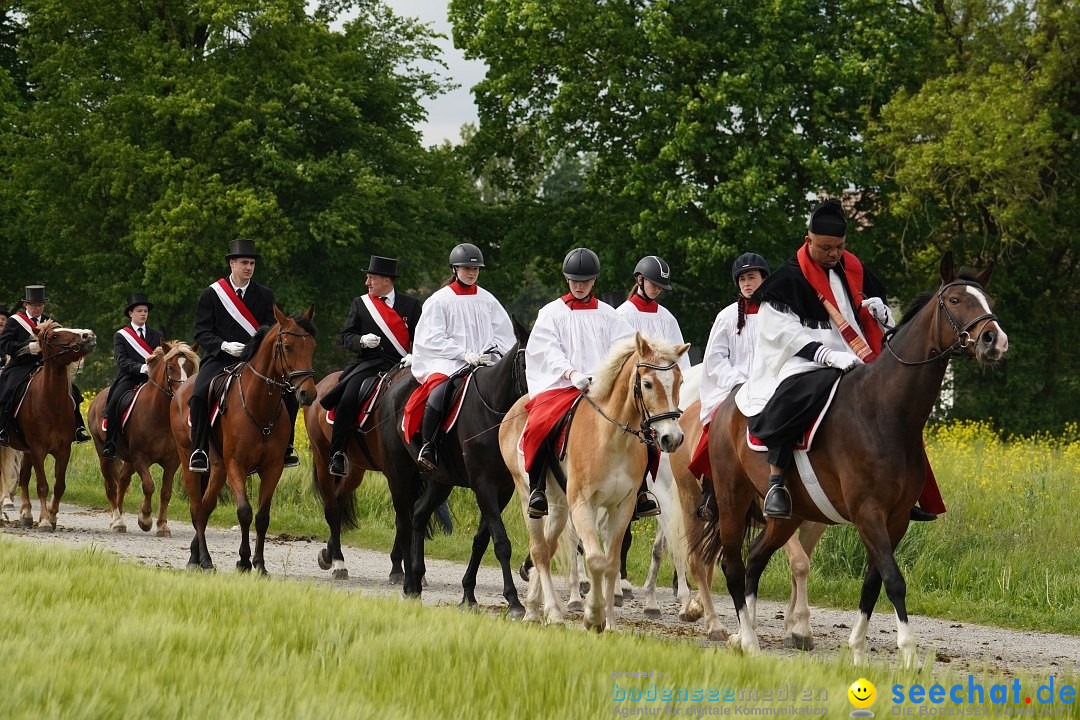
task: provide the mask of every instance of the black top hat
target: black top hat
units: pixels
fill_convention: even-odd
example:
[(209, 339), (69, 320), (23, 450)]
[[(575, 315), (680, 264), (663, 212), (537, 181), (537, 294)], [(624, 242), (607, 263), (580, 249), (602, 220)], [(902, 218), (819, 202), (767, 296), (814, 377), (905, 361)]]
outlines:
[(8, 306), (0, 303), (0, 314), (6, 317), (10, 317), (10, 312)]
[(397, 278), (397, 271), (398, 259), (372, 255), (370, 258), (369, 265), (366, 271), (368, 273), (393, 278)]
[(139, 305), (145, 305), (148, 309), (152, 309), (153, 305), (150, 303), (146, 294), (141, 292), (134, 292), (128, 295), (125, 311), (125, 314), (129, 313), (133, 308)]
[(248, 239), (243, 238), (230, 241), (229, 252), (226, 257), (227, 261), (237, 258), (252, 258), (257, 260), (261, 257), (256, 250), (255, 241)]
[(45, 296), (45, 285), (30, 285), (25, 287), (25, 296), (22, 302), (25, 304), (36, 304), (48, 302)]

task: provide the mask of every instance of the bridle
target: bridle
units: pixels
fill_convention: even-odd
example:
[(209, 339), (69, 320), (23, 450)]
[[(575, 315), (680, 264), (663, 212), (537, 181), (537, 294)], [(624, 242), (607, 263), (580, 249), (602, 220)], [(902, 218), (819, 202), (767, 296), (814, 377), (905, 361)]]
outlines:
[[(314, 369), (292, 370), (285, 356), (282, 336), (312, 337), (311, 333), (286, 330), (279, 326), (278, 334), (275, 341), (273, 367), (280, 370), (277, 378), (261, 374), (250, 364), (250, 360), (241, 364), (240, 369), (234, 373), (240, 379), (245, 370), (249, 370), (257, 377), (266, 383), (268, 396), (274, 393), (275, 388), (279, 389), (282, 397), (296, 390), (305, 378), (315, 379)], [(264, 437), (269, 436), (281, 413), (282, 403), (278, 402), (276, 411), (267, 425), (263, 426), (253, 417), (247, 405), (242, 382), (240, 382), (239, 389), (242, 405), (247, 416), (261, 431)], [(301, 383), (293, 384), (297, 379), (301, 379)]]
[(667, 365), (660, 365), (639, 360), (635, 365), (634, 402), (640, 413), (642, 421), (639, 429), (635, 429), (608, 416), (588, 394), (584, 395), (585, 400), (605, 419), (620, 428), (626, 433), (636, 436), (639, 441), (649, 446), (654, 446), (656, 442), (654, 424), (661, 421), (671, 419), (680, 419), (683, 410), (677, 409), (657, 414), (651, 414), (644, 400), (641, 384), (641, 375), (635, 371), (641, 368), (646, 368), (661, 371), (668, 371), (674, 369), (678, 363), (674, 362)]
[(45, 339), (45, 345), (55, 348), (60, 348), (59, 352), (55, 353), (49, 357), (54, 357), (71, 352), (80, 352), (82, 349), (82, 341), (75, 341), (69, 344), (65, 344), (52, 341), (57, 330), (50, 329), (46, 334)]
[[(958, 279), (945, 284), (937, 293), (937, 307), (934, 314), (933, 335), (935, 339), (939, 336), (940, 317), (943, 312), (956, 335), (956, 341), (946, 348), (932, 348), (932, 356), (922, 361), (907, 361), (899, 357), (890, 342), (895, 333), (891, 332), (885, 337), (884, 345), (897, 361), (906, 366), (917, 366), (939, 361), (947, 362), (953, 357), (962, 356), (968, 347), (977, 344), (978, 339), (987, 323), (1001, 321), (993, 312), (981, 314), (963, 326), (948, 309), (943, 299), (945, 291), (954, 286), (963, 285), (983, 289), (979, 283), (970, 280)], [(979, 324), (976, 332), (972, 333), (970, 329)]]
[[(181, 384), (182, 380), (171, 376), (168, 360), (168, 355), (161, 355), (161, 361), (164, 365), (165, 381), (166, 385), (162, 386), (147, 374), (148, 382), (164, 394), (170, 399), (174, 397), (175, 393), (172, 386)], [(182, 352), (177, 354), (179, 358), (178, 362), (182, 362), (185, 357)]]

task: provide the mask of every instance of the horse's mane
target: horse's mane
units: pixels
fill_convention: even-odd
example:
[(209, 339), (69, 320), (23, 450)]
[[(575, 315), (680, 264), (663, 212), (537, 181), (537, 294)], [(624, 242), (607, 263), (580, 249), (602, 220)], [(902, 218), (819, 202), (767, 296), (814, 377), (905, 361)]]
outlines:
[[(636, 352), (636, 335), (620, 341), (613, 346), (609, 354), (594, 373), (594, 380), (588, 394), (596, 400), (604, 400), (608, 398), (613, 390), (616, 379), (630, 356)], [(645, 339), (653, 350), (659, 362), (673, 363), (679, 359), (675, 344), (651, 337)]]
[(313, 336), (317, 335), (317, 330), (312, 320), (306, 317), (302, 314), (292, 315), (291, 319), (304, 330)]
[[(167, 362), (173, 358), (181, 355), (191, 361), (196, 372), (197, 372), (200, 365), (200, 360), (197, 354), (191, 348), (188, 344), (182, 341), (173, 341), (169, 343), (173, 348), (162, 358)], [(153, 352), (158, 353), (164, 349), (160, 346)]]
[(273, 326), (268, 325), (264, 325), (257, 329), (255, 334), (247, 344), (244, 352), (240, 359), (242, 362), (249, 362), (256, 353), (262, 341)]
[(56, 328), (62, 327), (60, 323), (53, 319), (48, 319), (37, 325), (37, 333), (38, 337), (42, 337), (50, 331)]

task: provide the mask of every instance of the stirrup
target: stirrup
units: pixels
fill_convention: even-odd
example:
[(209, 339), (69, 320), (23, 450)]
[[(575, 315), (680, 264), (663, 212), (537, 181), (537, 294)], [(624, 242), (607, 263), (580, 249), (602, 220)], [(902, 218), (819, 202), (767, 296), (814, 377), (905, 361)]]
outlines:
[(102, 449), (102, 457), (108, 459), (115, 459), (117, 455), (117, 451), (115, 442), (109, 442), (105, 443)]
[(92, 439), (84, 426), (80, 426), (76, 428), (74, 441), (76, 444), (80, 444), (92, 441)]
[(206, 452), (199, 447), (191, 453), (188, 470), (192, 472), (204, 473), (209, 471), (209, 467), (208, 458)]
[(703, 496), (702, 502), (700, 503), (695, 512), (696, 517), (705, 522), (712, 522), (715, 518), (715, 512), (713, 509), (714, 496), (710, 493)]
[(548, 514), (548, 505), (545, 492), (539, 489), (531, 491), (528, 504), (528, 514), (530, 518), (537, 519), (544, 517)]
[(283, 468), (297, 467), (301, 464), (299, 458), (292, 444), (287, 446), (284, 456)]
[(341, 451), (336, 451), (331, 457), (329, 465), (329, 473), (337, 477), (343, 477), (349, 474), (350, 467), (348, 458), (345, 452)]
[(421, 470), (430, 472), (436, 469), (438, 465), (438, 459), (436, 450), (433, 442), (425, 442), (421, 447), (418, 453), (416, 461)]
[(789, 519), (791, 516), (791, 504), (790, 495), (787, 489), (783, 485), (777, 484), (772, 484), (767, 492), (763, 506), (763, 513), (766, 518), (781, 519)]
[(910, 511), (910, 520), (917, 522), (928, 522), (936, 520), (938, 516), (917, 506), (913, 506)]
[(638, 494), (634, 512), (633, 519), (658, 516), (662, 513), (658, 503), (653, 495), (650, 491), (646, 490)]

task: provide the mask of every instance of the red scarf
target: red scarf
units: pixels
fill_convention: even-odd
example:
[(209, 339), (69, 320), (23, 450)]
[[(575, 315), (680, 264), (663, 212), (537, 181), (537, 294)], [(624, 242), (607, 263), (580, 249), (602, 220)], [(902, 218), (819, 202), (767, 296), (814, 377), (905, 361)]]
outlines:
[(584, 300), (577, 300), (572, 293), (568, 293), (560, 298), (567, 305), (570, 310), (593, 310), (598, 309), (598, 300), (591, 294)]
[[(804, 243), (796, 254), (801, 271), (816, 293), (833, 322), (837, 325), (844, 339), (856, 354), (865, 362), (871, 362), (880, 354), (883, 335), (880, 325), (867, 309), (857, 305), (853, 308), (866, 340), (862, 339), (856, 330), (850, 326), (840, 313), (825, 269), (810, 257), (808, 243)], [(850, 252), (844, 251), (839, 267), (844, 275), (853, 298), (858, 298), (862, 296), (864, 272), (861, 262)]]
[(476, 284), (470, 285), (465, 285), (455, 278), (449, 285), (453, 292), (458, 295), (477, 295), (477, 288)]
[(640, 312), (647, 313), (657, 313), (659, 307), (657, 302), (642, 296), (636, 292), (631, 295), (629, 300)]

